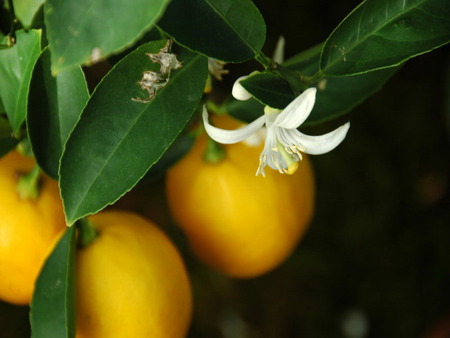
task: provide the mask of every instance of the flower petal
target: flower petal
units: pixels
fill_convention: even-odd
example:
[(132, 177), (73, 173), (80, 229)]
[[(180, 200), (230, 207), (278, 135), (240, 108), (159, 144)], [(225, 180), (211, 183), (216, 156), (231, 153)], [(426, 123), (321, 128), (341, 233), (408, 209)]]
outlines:
[(236, 99), (241, 101), (245, 101), (251, 98), (252, 96), (240, 83), (241, 80), (243, 80), (249, 76), (243, 76), (241, 77), (240, 77), (234, 82), (232, 90), (232, 96)]
[(264, 168), (268, 165), (273, 169), (278, 170), (282, 169), (283, 161), (282, 157), (281, 157), (280, 153), (275, 150), (277, 146), (277, 139), (276, 132), (274, 128), (266, 128), (266, 138), (264, 146), (260, 156), (259, 166), (256, 173), (256, 176), (260, 174), (265, 177), (265, 172)]
[(296, 131), (295, 136), (296, 141), (306, 149), (302, 152), (309, 154), (314, 155), (324, 154), (332, 150), (340, 144), (345, 138), (350, 126), (350, 122), (347, 123), (338, 128), (333, 131), (323, 135), (318, 136), (314, 136), (306, 135)]
[(306, 90), (300, 95), (296, 98), (277, 116), (272, 125), (275, 126), (289, 129), (293, 129), (298, 127), (306, 120), (313, 108), (315, 103), (316, 89), (313, 87)]
[(226, 130), (215, 127), (208, 123), (208, 112), (204, 106), (202, 116), (203, 116), (204, 126), (206, 131), (211, 138), (217, 142), (225, 144), (230, 144), (239, 142), (245, 139), (250, 136), (257, 131), (264, 125), (266, 117), (263, 115), (251, 123), (245, 126), (235, 130)]

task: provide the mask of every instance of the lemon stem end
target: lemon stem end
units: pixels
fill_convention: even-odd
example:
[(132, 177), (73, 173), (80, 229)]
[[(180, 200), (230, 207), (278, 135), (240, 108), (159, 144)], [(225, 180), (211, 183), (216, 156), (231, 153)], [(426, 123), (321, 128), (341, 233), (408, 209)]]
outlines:
[(85, 218), (84, 218), (77, 221), (77, 225), (79, 230), (78, 245), (79, 247), (84, 248), (90, 245), (99, 235), (98, 231), (95, 228), (92, 222)]
[(35, 167), (28, 173), (21, 175), (18, 181), (17, 186), (17, 190), (21, 199), (32, 199), (34, 200), (38, 198), (40, 189), (40, 169), (36, 164)]

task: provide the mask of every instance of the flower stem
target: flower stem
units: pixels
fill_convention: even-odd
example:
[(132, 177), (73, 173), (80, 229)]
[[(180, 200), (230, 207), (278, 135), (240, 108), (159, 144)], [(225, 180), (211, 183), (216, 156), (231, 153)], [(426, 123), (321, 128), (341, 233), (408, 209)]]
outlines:
[(272, 67), (273, 63), (271, 59), (266, 56), (265, 56), (263, 52), (259, 52), (259, 53), (255, 55), (255, 60), (259, 62), (265, 69), (268, 69)]
[(95, 228), (92, 222), (87, 219), (88, 218), (84, 218), (77, 221), (76, 224), (78, 226), (79, 232), (78, 243), (78, 247), (83, 248), (84, 248), (91, 244), (99, 235), (98, 231)]

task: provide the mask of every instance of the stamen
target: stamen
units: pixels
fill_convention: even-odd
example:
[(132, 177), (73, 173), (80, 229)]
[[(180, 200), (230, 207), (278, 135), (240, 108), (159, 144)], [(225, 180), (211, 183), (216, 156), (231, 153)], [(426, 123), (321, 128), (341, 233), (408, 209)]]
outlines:
[(289, 175), (293, 175), (297, 170), (299, 166), (299, 163), (298, 162), (294, 162), (290, 164), (287, 169), (287, 174)]

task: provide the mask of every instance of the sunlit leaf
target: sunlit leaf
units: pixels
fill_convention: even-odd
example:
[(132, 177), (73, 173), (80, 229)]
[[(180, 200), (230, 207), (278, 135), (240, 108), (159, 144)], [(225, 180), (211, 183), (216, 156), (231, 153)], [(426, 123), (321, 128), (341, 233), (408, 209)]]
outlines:
[(266, 27), (262, 16), (251, 0), (172, 0), (165, 13), (158, 25), (178, 42), (186, 47), (204, 54), (210, 57), (229, 62), (240, 62), (252, 58), (260, 52), (265, 40)]
[(51, 65), (49, 49), (45, 49), (41, 54), (34, 69), (31, 81), (28, 102), (28, 108), (27, 123), (29, 136), (35, 157), (41, 168), (51, 177), (57, 178), (59, 163), (63, 147), (71, 131), (77, 122), (89, 96), (82, 69), (78, 66), (59, 72), (56, 76), (52, 76), (50, 69)]
[(103, 80), (92, 95), (78, 123), (68, 141), (62, 158), (60, 172), (60, 185), (67, 219), (70, 224), (77, 219), (100, 210), (118, 199), (138, 182), (153, 164), (158, 161), (186, 124), (197, 107), (202, 96), (207, 76), (207, 60), (202, 56), (183, 50), (176, 54), (183, 64), (180, 69), (172, 71), (169, 81), (164, 87), (158, 90), (156, 95), (149, 103), (135, 102), (133, 98), (144, 98), (148, 93), (142, 90), (137, 82), (142, 78), (144, 70), (159, 71), (159, 65), (151, 62), (145, 53), (158, 53), (165, 44), (165, 40), (144, 44), (120, 61)]
[(344, 19), (327, 40), (323, 50), (320, 65), (321, 71), (328, 75), (344, 75), (355, 74), (398, 65), (410, 58), (427, 52), (450, 42), (450, 2), (445, 0), (366, 0)]
[(153, 25), (163, 12), (169, 0), (136, 0), (132, 1), (124, 0), (118, 0), (113, 2), (106, 0), (79, 0), (75, 1), (59, 0), (46, 0), (44, 8), (45, 21), (47, 28), (47, 35), (50, 45), (52, 57), (52, 72), (56, 73), (62, 69), (75, 65), (85, 64), (123, 49), (135, 42), (141, 35)]
[(33, 338), (71, 338), (75, 336), (75, 278), (76, 274), (75, 261), (76, 227), (68, 228), (45, 263), (37, 280), (31, 306), (30, 320)]
[[(27, 32), (20, 30), (16, 32), (16, 44), (11, 48), (0, 49), (0, 96), (8, 118), (13, 128), (13, 132), (16, 133), (24, 121), (26, 114), (27, 98), (32, 70), (40, 52), (40, 42), (41, 32), (38, 30), (31, 30)], [(6, 45), (6, 36), (1, 43)]]

